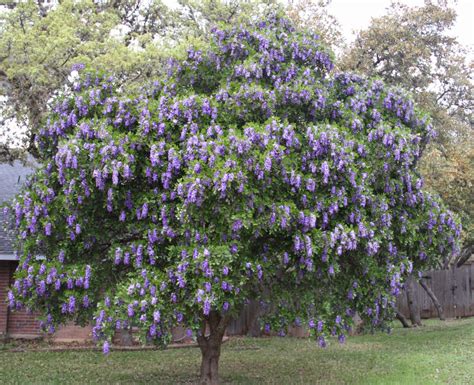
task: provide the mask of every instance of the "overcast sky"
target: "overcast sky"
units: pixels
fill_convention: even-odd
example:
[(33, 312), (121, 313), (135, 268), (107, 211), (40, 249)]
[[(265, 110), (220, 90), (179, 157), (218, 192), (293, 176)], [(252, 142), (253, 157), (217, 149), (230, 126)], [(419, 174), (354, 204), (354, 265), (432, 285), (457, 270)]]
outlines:
[[(333, 0), (329, 6), (329, 10), (338, 20), (341, 25), (342, 31), (347, 40), (353, 41), (353, 30), (365, 29), (370, 23), (371, 18), (384, 15), (386, 9), (390, 4), (392, 0)], [(474, 30), (473, 26), (474, 18), (474, 0), (458, 0), (454, 7), (458, 13), (456, 23), (452, 30), (452, 35), (457, 36), (462, 44), (474, 49)], [(412, 6), (423, 6), (424, 0), (400, 0), (401, 3)]]

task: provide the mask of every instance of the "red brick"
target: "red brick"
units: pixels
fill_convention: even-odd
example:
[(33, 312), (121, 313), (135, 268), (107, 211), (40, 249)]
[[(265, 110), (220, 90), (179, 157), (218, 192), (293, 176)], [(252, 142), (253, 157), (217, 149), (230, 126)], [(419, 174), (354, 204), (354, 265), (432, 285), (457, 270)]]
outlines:
[(11, 261), (0, 261), (0, 337), (5, 337), (7, 333), (8, 322), (8, 305), (6, 301), (7, 297), (7, 293), (10, 280), (10, 267)]
[[(30, 313), (25, 310), (9, 311), (7, 300), (8, 287), (13, 283), (13, 274), (18, 264), (16, 261), (0, 261), (0, 337), (21, 338), (33, 338), (45, 336), (40, 329), (37, 314)], [(71, 323), (59, 327), (57, 331), (51, 337), (53, 341), (62, 342), (80, 341), (83, 342), (92, 340), (91, 326), (81, 327)], [(173, 330), (174, 340), (179, 340), (186, 339), (184, 329), (178, 327)], [(114, 339), (115, 343), (119, 343), (120, 339), (120, 333)]]

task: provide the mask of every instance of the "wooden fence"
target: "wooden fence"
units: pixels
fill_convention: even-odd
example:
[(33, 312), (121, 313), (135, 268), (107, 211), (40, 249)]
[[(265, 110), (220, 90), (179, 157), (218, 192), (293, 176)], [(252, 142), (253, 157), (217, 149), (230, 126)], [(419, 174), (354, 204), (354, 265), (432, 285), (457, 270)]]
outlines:
[[(444, 313), (447, 318), (452, 318), (474, 316), (474, 265), (471, 264), (447, 270), (428, 271), (424, 273), (424, 280), (434, 293), (443, 307)], [(419, 304), (422, 318), (436, 318), (438, 315), (435, 307), (426, 292), (420, 285), (416, 285), (415, 294)], [(402, 292), (397, 301), (397, 305), (402, 314), (409, 316), (406, 294)]]
[[(258, 317), (260, 313), (264, 311), (258, 301), (250, 301), (243, 309), (240, 314), (239, 317), (231, 321), (226, 330), (227, 335), (249, 335), (255, 337), (263, 335), (263, 332)], [(306, 337), (310, 335), (307, 328), (303, 326), (298, 327), (296, 326), (289, 326), (287, 331), (289, 336), (298, 337)]]
[(261, 334), (259, 322), (258, 317), (260, 310), (260, 306), (258, 301), (250, 301), (249, 304), (245, 305), (238, 318), (232, 320), (228, 326), (226, 333), (229, 335), (245, 335), (258, 336)]
[[(460, 267), (448, 270), (428, 271), (424, 273), (425, 281), (437, 297), (443, 308), (445, 317), (450, 318), (474, 316), (474, 265), (464, 265)], [(227, 334), (232, 335), (249, 335), (257, 336), (261, 333), (258, 321), (258, 315), (260, 311), (260, 307), (258, 301), (250, 301), (237, 318), (232, 321), (228, 327)], [(435, 307), (424, 289), (417, 283), (415, 293), (419, 302), (422, 318), (436, 318), (438, 315)], [(397, 302), (397, 306), (402, 313), (408, 317), (409, 314), (406, 295), (403, 291)], [(299, 336), (305, 334), (305, 331), (298, 328), (292, 328), (288, 334)]]

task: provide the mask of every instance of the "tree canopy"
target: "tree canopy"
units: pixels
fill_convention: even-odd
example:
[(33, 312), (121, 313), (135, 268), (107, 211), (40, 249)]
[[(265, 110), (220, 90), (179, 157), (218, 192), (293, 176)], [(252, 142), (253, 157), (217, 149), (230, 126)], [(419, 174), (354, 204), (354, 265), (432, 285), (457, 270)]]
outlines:
[(276, 0), (223, 1), (219, 0), (179, 0), (176, 7), (170, 8), (159, 0), (147, 1), (93, 1), (89, 0), (73, 1), (62, 1), (53, 6), (46, 6), (40, 1), (29, 0), (15, 5), (14, 9), (0, 13), (0, 97), (7, 98), (2, 100), (0, 126), (3, 131), (0, 137), (0, 161), (20, 158), (27, 152), (36, 156), (35, 137), (50, 108), (46, 102), (70, 87), (68, 76), (74, 63), (83, 63), (91, 70), (105, 70), (129, 87), (137, 87), (160, 74), (163, 68), (163, 60), (171, 55), (180, 55), (181, 48), (207, 39), (210, 29), (218, 23), (235, 24), (260, 16), (269, 9), (284, 10), (296, 23), (318, 32), (324, 42), (332, 44), (340, 43), (341, 37), (334, 25), (335, 21), (325, 9), (326, 2), (311, 0), (298, 0), (285, 5)]
[(94, 337), (105, 340), (104, 351), (108, 351), (110, 338), (117, 329), (139, 326), (143, 340), (166, 345), (172, 325), (181, 324), (196, 334), (203, 354), (202, 383), (215, 383), (221, 341), (226, 325), (248, 299), (258, 299), (267, 304), (266, 325), (283, 335), (290, 324), (306, 324), (323, 347), (331, 334), (342, 342), (356, 311), (374, 327), (383, 327), (393, 312), (392, 308), (405, 274), (437, 265), (445, 254), (456, 252), (460, 228), (450, 212), (422, 189), (423, 182), (414, 169), (422, 149), (433, 133), (429, 118), (417, 109), (406, 92), (357, 75), (333, 72), (332, 55), (313, 32), (297, 29), (285, 18), (271, 13), (263, 20), (249, 24), (215, 27), (208, 42), (188, 50), (184, 60), (170, 58), (165, 74), (141, 90), (129, 90), (107, 75), (85, 73), (70, 95), (63, 95), (56, 103), (36, 139), (42, 165), (13, 205), (22, 244), (19, 269), (9, 298), (12, 308), (24, 306), (44, 312), (43, 326), (49, 330), (69, 318), (82, 323), (94, 318)]

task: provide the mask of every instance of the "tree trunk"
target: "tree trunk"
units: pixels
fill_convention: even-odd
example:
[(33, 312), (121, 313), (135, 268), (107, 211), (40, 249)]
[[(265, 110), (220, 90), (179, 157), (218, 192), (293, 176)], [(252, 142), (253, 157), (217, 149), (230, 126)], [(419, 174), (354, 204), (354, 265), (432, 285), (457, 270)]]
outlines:
[(200, 376), (200, 385), (219, 385), (218, 369), (220, 354), (220, 343), (218, 344), (209, 344), (203, 348), (201, 345), (202, 358)]
[(444, 312), (442, 306), (433, 291), (426, 284), (423, 280), (424, 279), (420, 279), (419, 283), (423, 288), (431, 299), (435, 307), (436, 307), (439, 319), (444, 321), (445, 319)]
[(411, 274), (406, 281), (406, 290), (408, 306), (410, 314), (410, 320), (414, 326), (422, 326), (419, 305), (418, 301), (416, 297), (415, 288), (416, 280)]
[(410, 328), (410, 326), (405, 316), (397, 309), (395, 309), (396, 313), (396, 317), (402, 324), (404, 328)]
[(456, 267), (460, 267), (466, 262), (467, 262), (474, 252), (474, 241), (471, 241), (466, 244), (464, 244), (460, 253), (455, 263)]
[[(226, 316), (222, 317), (218, 312), (212, 311), (203, 323), (200, 334), (197, 339), (201, 351), (202, 357), (200, 377), (200, 385), (219, 385), (218, 369), (222, 340), (229, 320)], [(210, 332), (209, 335), (206, 335), (207, 326)]]

